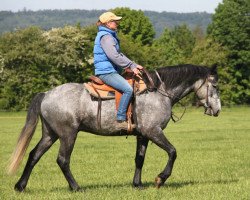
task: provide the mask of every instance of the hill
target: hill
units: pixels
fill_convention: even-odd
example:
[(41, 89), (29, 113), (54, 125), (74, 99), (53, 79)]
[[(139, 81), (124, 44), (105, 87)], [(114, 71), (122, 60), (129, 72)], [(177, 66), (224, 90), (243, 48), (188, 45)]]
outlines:
[[(16, 29), (23, 28), (30, 26), (38, 26), (46, 30), (47, 30), (53, 27), (62, 27), (66, 25), (73, 25), (80, 24), (81, 26), (85, 26), (90, 25), (95, 23), (98, 17), (105, 10), (52, 10), (30, 11), (24, 10), (18, 12), (4, 11), (0, 11), (0, 34), (7, 32), (12, 31)], [(156, 33), (156, 37), (159, 36), (166, 27), (171, 28), (177, 25), (180, 25), (184, 23), (187, 24), (190, 29), (193, 29), (198, 26), (205, 32), (208, 24), (211, 22), (211, 14), (205, 12), (199, 13), (200, 12), (190, 13), (161, 12), (149, 11), (144, 11), (145, 15), (149, 17), (155, 29)]]

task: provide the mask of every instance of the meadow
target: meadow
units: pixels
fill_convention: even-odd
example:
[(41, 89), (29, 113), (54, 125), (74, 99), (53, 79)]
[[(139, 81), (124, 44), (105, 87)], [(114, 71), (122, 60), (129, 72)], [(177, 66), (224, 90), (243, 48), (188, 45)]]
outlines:
[[(134, 160), (137, 139), (133, 136), (123, 137), (109, 137), (97, 136), (83, 132), (79, 133), (71, 159), (71, 169), (75, 178), (84, 191), (79, 192), (71, 192), (65, 179), (56, 162), (59, 145), (58, 140), (41, 159), (35, 167), (32, 173), (25, 192), (21, 193), (15, 192), (13, 188), (15, 184), (20, 177), (29, 153), (41, 137), (41, 128), (39, 124), (23, 161), (16, 175), (10, 176), (5, 173), (7, 164), (25, 120), (26, 112), (0, 112), (0, 199), (84, 199), (176, 199), (180, 200), (191, 199), (208, 199), (229, 200), (250, 199), (250, 107), (235, 107), (231, 108), (223, 108), (220, 116), (216, 118), (204, 115), (202, 108), (188, 108), (182, 120), (177, 123), (170, 122), (164, 133), (177, 150), (177, 158), (172, 175), (162, 188), (156, 189), (154, 185), (154, 179), (163, 169), (167, 161), (167, 154), (153, 143), (149, 143), (143, 170), (142, 179), (145, 187), (143, 190), (133, 189), (132, 182), (135, 167)], [(175, 114), (180, 115), (182, 110), (177, 109)]]

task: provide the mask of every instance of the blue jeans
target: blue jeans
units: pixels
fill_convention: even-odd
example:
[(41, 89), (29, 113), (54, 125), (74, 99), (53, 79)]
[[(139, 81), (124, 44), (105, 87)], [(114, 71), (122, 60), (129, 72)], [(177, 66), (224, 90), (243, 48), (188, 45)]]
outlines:
[(123, 94), (120, 101), (119, 106), (117, 113), (117, 120), (126, 120), (126, 113), (128, 106), (129, 103), (133, 93), (133, 90), (129, 83), (125, 80), (122, 76), (115, 72), (116, 73), (112, 73), (100, 75), (98, 76), (103, 82), (112, 87), (118, 90)]

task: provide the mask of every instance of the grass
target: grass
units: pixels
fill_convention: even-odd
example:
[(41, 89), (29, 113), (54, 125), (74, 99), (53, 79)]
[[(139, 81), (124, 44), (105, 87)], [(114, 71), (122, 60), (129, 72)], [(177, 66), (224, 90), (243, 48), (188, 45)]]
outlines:
[[(14, 185), (19, 178), (26, 162), (28, 154), (41, 137), (41, 128), (39, 124), (27, 152), (23, 163), (15, 176), (8, 176), (5, 171), (8, 160), (16, 143), (17, 138), (25, 120), (25, 112), (17, 113), (0, 112), (0, 181), (0, 199), (179, 199), (226, 199), (250, 199), (250, 107), (235, 107), (233, 108), (224, 108), (220, 116), (216, 118), (203, 115), (201, 109), (188, 108), (186, 113), (181, 121), (177, 123), (170, 122), (165, 134), (177, 150), (178, 155), (172, 175), (163, 187), (158, 190), (154, 186), (154, 178), (164, 167), (167, 161), (167, 154), (155, 145), (150, 143), (148, 148), (142, 175), (142, 180), (145, 186), (145, 190), (137, 190), (132, 187), (132, 182), (134, 171), (135, 137), (105, 137), (84, 133), (79, 133), (71, 159), (71, 169), (80, 186), (84, 189), (84, 192), (70, 192), (65, 179), (56, 162), (59, 145), (57, 141), (37, 164), (32, 173), (25, 192), (19, 193), (13, 190)], [(177, 114), (181, 115), (181, 111), (177, 110)]]

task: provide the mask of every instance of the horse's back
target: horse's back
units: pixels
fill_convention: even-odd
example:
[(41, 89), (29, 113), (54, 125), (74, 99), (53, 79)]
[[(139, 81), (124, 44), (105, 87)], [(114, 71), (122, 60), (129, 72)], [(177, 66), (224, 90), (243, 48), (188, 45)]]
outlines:
[[(81, 120), (81, 111), (86, 109), (87, 104), (91, 104), (91, 99), (82, 84), (72, 83), (68, 83), (56, 87), (46, 93), (44, 98), (41, 104), (41, 114), (44, 119), (53, 126), (53, 124), (61, 125), (65, 126), (67, 124), (76, 128), (79, 124)], [(82, 101), (87, 101), (84, 105)]]
[(65, 110), (70, 108), (73, 109), (78, 106), (80, 99), (81, 96), (84, 90), (84, 88), (82, 84), (72, 83), (69, 83), (65, 84), (58, 86), (47, 92), (42, 103), (42, 110), (54, 107), (55, 108), (60, 108), (60, 110)]

